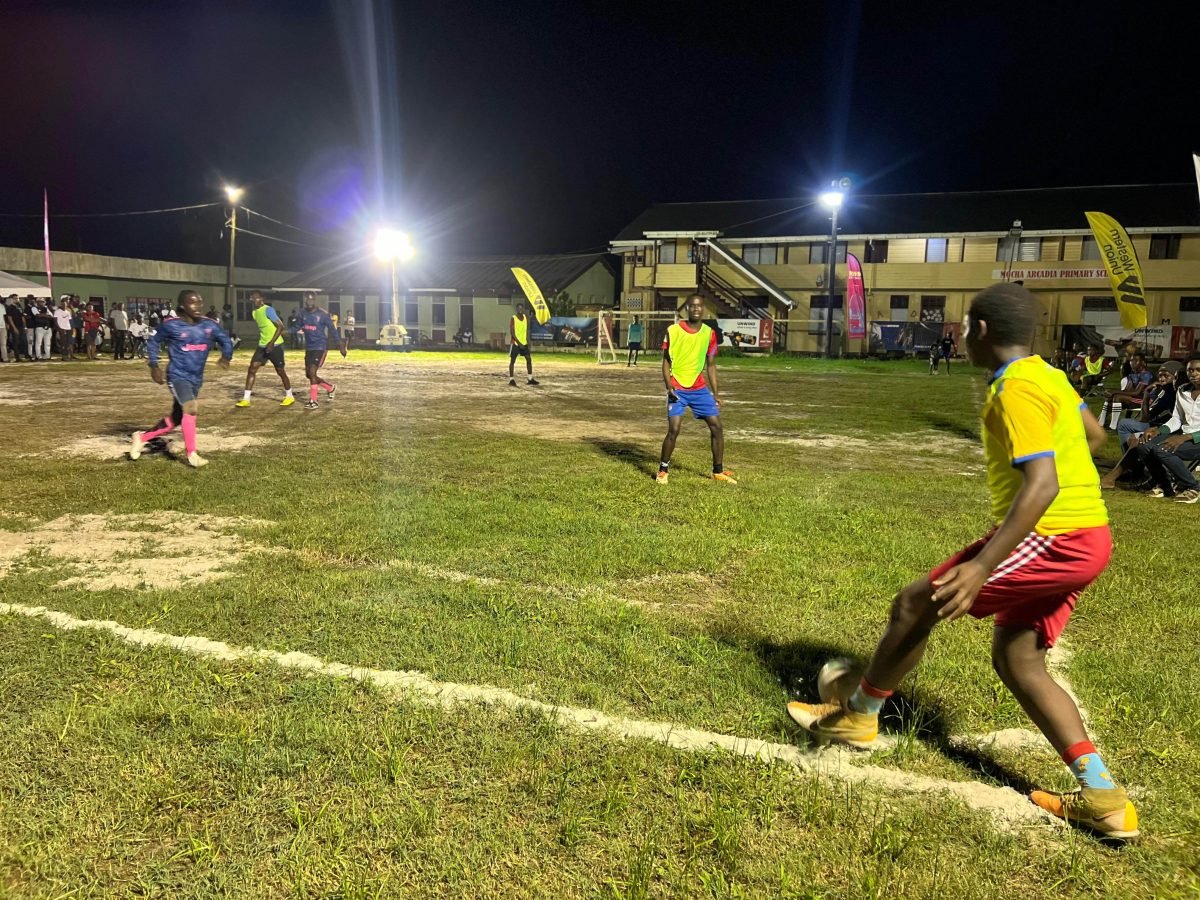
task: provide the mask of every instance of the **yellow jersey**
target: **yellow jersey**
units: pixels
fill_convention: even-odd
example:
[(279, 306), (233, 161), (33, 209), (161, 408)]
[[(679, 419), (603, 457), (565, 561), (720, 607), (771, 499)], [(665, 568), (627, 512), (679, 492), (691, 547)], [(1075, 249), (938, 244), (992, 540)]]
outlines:
[(1040, 535), (1056, 535), (1079, 529), (1107, 525), (1108, 518), (1081, 413), (1084, 405), (1063, 372), (1050, 366), (1037, 355), (1012, 360), (994, 373), (981, 414), (982, 432), (993, 518), (997, 523), (1004, 519), (1024, 481), (1019, 465), (1034, 458), (1053, 456), (1060, 490), (1034, 529)]

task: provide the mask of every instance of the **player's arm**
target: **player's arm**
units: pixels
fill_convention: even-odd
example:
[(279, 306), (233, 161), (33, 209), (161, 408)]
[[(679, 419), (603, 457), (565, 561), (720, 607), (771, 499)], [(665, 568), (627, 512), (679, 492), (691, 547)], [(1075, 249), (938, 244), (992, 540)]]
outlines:
[(147, 348), (148, 364), (152, 379), (156, 383), (160, 384), (164, 383), (164, 376), (162, 371), (159, 367), (159, 362), (162, 342), (165, 338), (167, 329), (161, 325), (147, 341)]
[(718, 390), (717, 375), (717, 371), (715, 361), (715, 356), (709, 356), (706, 361), (705, 370), (705, 377), (718, 407), (722, 406)]
[(331, 317), (327, 316), (325, 321), (326, 323), (326, 332), (332, 343), (339, 348), (342, 357), (346, 357), (348, 340), (344, 336), (339, 335), (337, 327), (333, 323)]
[(510, 317), (510, 343), (519, 345), (519, 342), (517, 340), (515, 330), (515, 317)]
[(217, 364), (222, 368), (228, 368), (233, 355), (233, 344), (227, 332), (217, 323), (212, 331), (221, 351), (221, 357)]
[(677, 398), (671, 383), (671, 360), (669, 352), (669, 340), (664, 337), (663, 350), (662, 373), (664, 385), (669, 402), (675, 402)]
[(1081, 405), (1080, 410), (1084, 425), (1087, 442), (1090, 450), (1093, 454), (1099, 452), (1107, 442), (1107, 433), (1104, 428), (1086, 405)]
[(274, 324), (275, 328), (273, 335), (265, 346), (265, 349), (269, 351), (281, 336), (283, 332), (283, 326), (282, 321), (277, 313), (269, 306), (267, 315), (269, 320)]

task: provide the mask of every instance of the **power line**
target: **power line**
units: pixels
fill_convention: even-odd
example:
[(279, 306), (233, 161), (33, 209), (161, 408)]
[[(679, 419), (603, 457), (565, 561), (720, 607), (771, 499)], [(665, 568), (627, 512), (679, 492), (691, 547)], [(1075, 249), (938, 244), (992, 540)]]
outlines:
[(317, 237), (324, 237), (324, 235), (293, 225), (271, 217), (260, 212), (243, 205), (242, 208), (251, 214), (288, 228)]
[[(185, 211), (223, 205), (223, 200), (205, 203), (174, 207), (145, 210), (105, 213), (51, 213), (49, 218), (87, 218), (110, 217), (136, 216)], [(15, 218), (32, 218), (39, 219), (43, 218), (43, 214), (0, 213), (0, 217)]]
[(252, 231), (243, 227), (238, 229), (238, 233), (298, 246), (329, 251), (332, 248), (293, 241)]

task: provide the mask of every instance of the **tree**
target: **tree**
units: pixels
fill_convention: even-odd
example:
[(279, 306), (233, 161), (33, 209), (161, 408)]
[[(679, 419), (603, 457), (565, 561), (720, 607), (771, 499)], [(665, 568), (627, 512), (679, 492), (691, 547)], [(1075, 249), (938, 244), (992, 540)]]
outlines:
[(575, 315), (576, 311), (575, 301), (572, 299), (567, 291), (561, 291), (550, 298), (548, 305), (552, 316), (559, 317), (570, 317)]

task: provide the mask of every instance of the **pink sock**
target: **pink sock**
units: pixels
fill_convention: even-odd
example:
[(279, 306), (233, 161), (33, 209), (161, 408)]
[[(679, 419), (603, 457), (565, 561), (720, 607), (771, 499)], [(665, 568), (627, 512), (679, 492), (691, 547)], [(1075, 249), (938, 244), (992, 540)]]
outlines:
[(315, 403), (317, 401), (318, 393), (318, 386), (315, 384), (310, 384), (310, 401)]
[(323, 381), (318, 383), (319, 387), (323, 388), (327, 393), (334, 390), (334, 385)]
[(189, 456), (196, 451), (196, 416), (192, 415), (184, 414), (182, 418), (182, 429), (186, 451)]
[(161, 437), (170, 432), (174, 429), (175, 424), (170, 417), (164, 417), (153, 430), (147, 431), (143, 433), (142, 438), (143, 443), (147, 442), (156, 438)]

